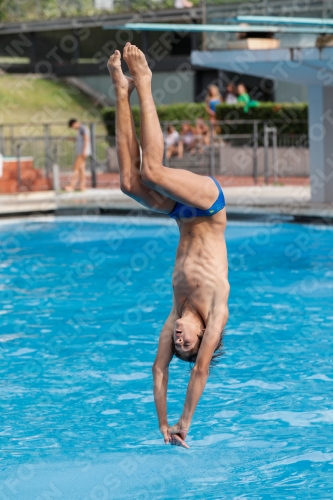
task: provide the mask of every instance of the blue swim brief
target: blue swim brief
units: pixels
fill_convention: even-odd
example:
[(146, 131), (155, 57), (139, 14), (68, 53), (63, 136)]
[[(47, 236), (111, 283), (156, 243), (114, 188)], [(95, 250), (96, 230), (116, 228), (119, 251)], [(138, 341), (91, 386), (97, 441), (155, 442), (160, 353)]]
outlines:
[(177, 202), (174, 209), (169, 215), (170, 217), (175, 219), (184, 218), (191, 218), (203, 216), (212, 216), (214, 215), (225, 207), (225, 200), (223, 192), (221, 187), (217, 180), (213, 177), (211, 177), (215, 183), (218, 188), (219, 193), (218, 197), (211, 207), (207, 210), (203, 210)]

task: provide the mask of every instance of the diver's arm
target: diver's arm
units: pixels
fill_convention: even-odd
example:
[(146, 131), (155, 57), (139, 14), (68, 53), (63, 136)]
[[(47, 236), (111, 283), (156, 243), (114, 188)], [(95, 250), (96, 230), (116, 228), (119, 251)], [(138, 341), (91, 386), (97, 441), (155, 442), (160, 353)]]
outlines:
[(153, 371), (154, 387), (154, 400), (159, 423), (159, 427), (164, 437), (165, 443), (169, 442), (167, 430), (168, 426), (167, 417), (167, 407), (166, 403), (168, 379), (168, 366), (173, 356), (172, 347), (172, 337), (175, 319), (175, 312), (172, 310), (162, 329), (160, 336), (157, 354), (152, 370)]
[(195, 365), (192, 371), (190, 379), (187, 390), (185, 402), (183, 411), (179, 421), (180, 430), (187, 432), (190, 426), (193, 415), (196, 407), (202, 394), (206, 384), (209, 374), (209, 368), (202, 368)]
[(217, 317), (213, 314), (206, 327), (202, 342), (200, 346), (195, 366), (192, 371), (187, 390), (184, 408), (178, 424), (181, 430), (187, 432), (190, 425), (196, 407), (205, 387), (209, 374), (209, 367), (214, 352), (220, 339), (222, 332), (227, 321), (228, 313), (228, 309), (226, 305)]
[(169, 443), (168, 434), (167, 408), (166, 401), (167, 394), (168, 376), (168, 368), (162, 370), (156, 367), (153, 367), (154, 387), (154, 398), (156, 410), (158, 418), (159, 426), (161, 433), (163, 434), (165, 443)]
[(201, 396), (207, 381), (209, 373), (208, 369), (199, 368), (198, 366), (195, 366), (192, 371), (187, 390), (185, 403), (183, 411), (178, 423), (168, 429), (169, 441), (173, 444), (187, 448), (190, 448), (185, 441), (195, 409)]

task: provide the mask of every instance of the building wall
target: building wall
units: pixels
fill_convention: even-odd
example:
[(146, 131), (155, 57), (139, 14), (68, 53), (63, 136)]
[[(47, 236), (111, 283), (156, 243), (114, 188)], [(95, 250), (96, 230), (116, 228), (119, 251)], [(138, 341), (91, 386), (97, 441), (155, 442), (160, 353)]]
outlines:
[[(178, 74), (177, 72), (153, 72), (152, 89), (156, 104), (168, 104), (180, 102), (192, 102), (194, 99), (194, 71), (185, 71)], [(109, 99), (114, 100), (114, 91), (112, 83), (109, 76), (99, 75), (95, 76), (82, 76), (80, 79), (97, 91), (109, 97)], [(139, 104), (137, 93), (134, 92), (131, 100), (132, 104)]]
[(275, 89), (275, 102), (308, 102), (308, 90), (306, 86), (285, 82), (277, 82)]
[[(307, 101), (307, 91), (305, 87), (286, 83), (279, 83), (275, 91), (274, 82), (246, 75), (231, 73), (209, 69), (190, 67), (190, 51), (201, 46), (202, 40), (201, 34), (196, 34), (105, 30), (100, 26), (72, 30), (67, 24), (65, 29), (53, 29), (22, 34), (15, 33), (0, 36), (0, 62), (4, 59), (3, 67), (6, 71), (16, 73), (39, 73), (45, 76), (55, 75), (61, 78), (72, 76), (78, 77), (109, 98), (113, 99), (113, 91), (106, 67), (108, 58), (116, 48), (121, 49), (127, 40), (137, 45), (146, 53), (153, 71), (153, 87), (154, 97), (157, 104), (167, 104), (179, 102), (203, 101), (206, 95), (208, 85), (213, 83), (218, 85), (223, 95), (228, 82), (245, 84), (253, 98), (265, 101), (289, 102), (294, 101)], [(315, 35), (282, 34), (281, 39), (281, 46), (315, 46)], [(235, 34), (212, 33), (205, 36), (207, 48), (224, 48), (229, 38), (235, 38)], [(134, 92), (133, 103), (139, 102)], [(16, 61), (7, 61), (10, 55)], [(98, 0), (102, 2), (110, 0)]]

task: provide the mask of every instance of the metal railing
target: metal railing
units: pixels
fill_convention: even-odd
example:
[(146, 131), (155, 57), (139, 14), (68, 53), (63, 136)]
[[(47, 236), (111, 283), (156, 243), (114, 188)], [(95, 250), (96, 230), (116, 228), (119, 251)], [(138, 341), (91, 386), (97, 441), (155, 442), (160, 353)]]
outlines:
[(285, 0), (261, 0), (249, 3), (244, 0), (226, 1), (222, 3), (221, 0), (209, 0), (207, 3), (207, 23), (219, 23), (223, 20), (234, 17), (238, 15), (288, 16), (301, 17), (320, 17), (324, 18), (329, 17), (333, 7), (332, 0), (314, 0), (310, 2), (292, 2)]
[[(190, 134), (192, 143), (182, 148), (182, 155), (178, 146), (184, 139), (181, 133), (171, 152), (165, 146), (164, 157), (164, 164), (172, 168), (181, 168), (205, 175), (219, 175), (231, 177), (252, 177), (256, 183), (259, 177), (264, 178), (267, 183), (272, 179), (277, 183), (281, 177), (309, 177), (309, 152), (307, 135), (279, 133), (279, 126), (270, 122), (233, 120), (234, 121), (217, 121), (214, 125), (206, 121), (206, 136), (199, 134), (192, 128)], [(7, 134), (0, 126), (0, 152), (5, 157), (15, 157), (17, 161), (17, 181), (20, 186), (20, 169), (21, 159), (30, 157), (35, 169), (39, 169), (48, 180), (52, 179), (55, 164), (60, 177), (60, 186), (63, 187), (72, 171), (75, 157), (75, 137), (59, 133), (55, 134), (56, 128), (54, 124), (43, 128), (44, 135), (18, 135), (17, 131), (22, 132), (21, 125), (6, 125)], [(87, 165), (87, 172), (90, 176), (90, 182), (93, 188), (104, 184), (106, 178), (102, 174), (119, 172), (115, 144), (115, 137), (109, 137), (103, 132), (104, 124), (90, 123), (92, 146), (92, 156)], [(246, 125), (247, 133), (238, 133), (236, 125)], [(161, 126), (165, 136), (169, 122), (162, 122)], [(177, 121), (172, 124), (181, 131), (183, 121)], [(185, 121), (190, 127), (194, 127), (195, 121)]]
[[(51, 124), (37, 124), (33, 123), (0, 125), (0, 152), (5, 158), (12, 157), (17, 158), (19, 162), (21, 158), (30, 158), (33, 162), (34, 168), (41, 170), (44, 176), (48, 179), (52, 178), (53, 164), (58, 165), (60, 175), (70, 174), (72, 172), (75, 155), (75, 136), (68, 131), (67, 123), (59, 122), (55, 122)], [(107, 153), (109, 146), (105, 132), (104, 124), (100, 123), (90, 123), (89, 126), (91, 134), (92, 144), (92, 155), (88, 163), (88, 169), (91, 173), (91, 184), (95, 187), (97, 184), (96, 176), (98, 172), (103, 172), (107, 170)]]
[[(277, 122), (276, 124), (257, 121), (232, 120), (234, 121), (217, 121), (214, 126), (206, 122), (210, 128), (208, 145), (204, 145), (200, 136), (193, 135), (193, 145), (183, 157), (176, 153), (178, 148), (174, 148), (172, 156), (168, 159), (165, 150), (165, 165), (175, 168), (183, 168), (207, 175), (215, 175), (252, 177), (256, 183), (259, 177), (263, 177), (267, 184), (272, 177), (276, 183), (280, 177), (309, 177), (309, 160), (308, 137), (304, 134), (291, 135), (284, 133), (284, 125)], [(239, 133), (234, 125), (245, 125), (249, 133)], [(173, 122), (179, 129), (181, 122)], [(168, 125), (165, 122), (163, 126), (165, 132)]]
[[(108, 13), (112, 13), (137, 12), (151, 10), (158, 10), (174, 8), (174, 0), (73, 0), (13, 0), (4, 4), (2, 14), (2, 18), (7, 21), (50, 19), (71, 17), (78, 16), (95, 16)], [(201, 0), (192, 0), (196, 6), (200, 5)]]
[[(5, 21), (11, 21), (65, 18), (77, 16), (94, 16), (107, 13), (135, 12), (139, 13), (149, 10), (155, 10), (175, 9), (175, 0), (45, 0), (13, 0), (2, 5), (1, 19)], [(265, 15), (311, 17), (330, 17), (333, 5), (331, 0), (314, 0), (310, 2), (291, 2), (287, 0), (261, 0), (250, 3), (246, 0), (223, 1), (219, 0), (208, 0), (205, 4), (207, 23), (218, 23), (226, 19), (241, 15)], [(191, 0), (195, 8), (201, 9), (204, 4), (203, 0)], [(187, 9), (176, 9), (186, 11)]]

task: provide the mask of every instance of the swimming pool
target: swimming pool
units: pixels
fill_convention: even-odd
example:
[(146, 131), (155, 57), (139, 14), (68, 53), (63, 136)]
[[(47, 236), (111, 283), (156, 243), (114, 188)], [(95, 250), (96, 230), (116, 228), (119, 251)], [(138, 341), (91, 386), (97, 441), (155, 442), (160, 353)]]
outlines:
[[(205, 499), (332, 498), (333, 482), (333, 370), (332, 366), (333, 296), (333, 229), (324, 227), (286, 224), (276, 221), (269, 223), (230, 223), (227, 230), (231, 290), (230, 313), (225, 344), (226, 354), (211, 375), (194, 417), (188, 440), (191, 450), (164, 445), (158, 430), (152, 394), (151, 366), (154, 359), (159, 331), (169, 311), (171, 300), (170, 278), (178, 236), (175, 222), (158, 218), (87, 218), (9, 221), (0, 225), (1, 250), (0, 297), (1, 406), (2, 410), (0, 498), (27, 500), (52, 498), (75, 499)], [(170, 370), (169, 393), (169, 422), (175, 423), (181, 412), (188, 375), (187, 364), (173, 359)]]

